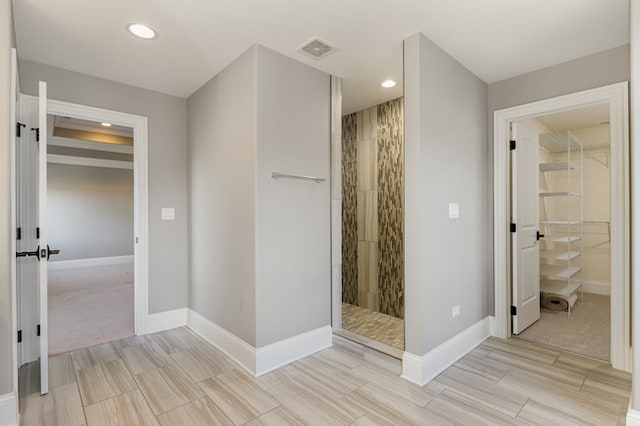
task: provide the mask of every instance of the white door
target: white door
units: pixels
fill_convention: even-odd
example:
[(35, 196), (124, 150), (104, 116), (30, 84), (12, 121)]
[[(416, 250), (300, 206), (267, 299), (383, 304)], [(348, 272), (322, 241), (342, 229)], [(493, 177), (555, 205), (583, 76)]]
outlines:
[(40, 81), (39, 86), (38, 115), (39, 120), (38, 165), (38, 221), (40, 230), (39, 241), (40, 254), (39, 259), (39, 294), (40, 326), (40, 368), (41, 394), (48, 394), (48, 290), (47, 271), (50, 252), (47, 239), (47, 131), (47, 83)]
[(48, 257), (56, 251), (49, 251), (47, 243), (46, 225), (47, 163), (47, 118), (46, 83), (40, 82), (38, 103), (21, 97), (19, 104), (18, 124), (19, 134), (16, 138), (16, 219), (18, 230), (16, 273), (17, 289), (17, 315), (19, 335), (19, 365), (40, 359), (40, 371), (41, 393), (45, 395), (48, 391), (48, 346), (47, 323), (48, 314), (47, 303), (47, 271)]
[(515, 224), (515, 232), (512, 232), (512, 323), (513, 333), (518, 334), (539, 319), (540, 315), (538, 222), (539, 212), (538, 133), (531, 129), (519, 123), (513, 123), (512, 130), (512, 139), (517, 144), (512, 151), (512, 168), (512, 224)]

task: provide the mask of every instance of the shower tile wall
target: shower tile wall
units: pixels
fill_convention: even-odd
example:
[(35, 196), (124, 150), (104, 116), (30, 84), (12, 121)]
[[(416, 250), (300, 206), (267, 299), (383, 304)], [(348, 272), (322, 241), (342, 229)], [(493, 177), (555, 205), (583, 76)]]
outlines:
[(403, 216), (403, 187), (402, 98), (343, 117), (342, 175), (343, 181), (343, 225), (342, 229), (343, 265), (343, 302), (402, 318), (403, 314)]
[(378, 278), (379, 296), (379, 311), (385, 314), (403, 318), (404, 312), (403, 284), (404, 280), (403, 231), (404, 194), (403, 189), (404, 172), (403, 113), (403, 103), (401, 99), (397, 99), (378, 106), (377, 166), (378, 174), (378, 204), (377, 209), (378, 215), (379, 243), (378, 247), (379, 259), (379, 274)]
[(358, 304), (358, 282), (357, 251), (358, 247), (356, 197), (357, 190), (356, 183), (357, 178), (356, 157), (356, 118), (354, 113), (343, 117), (342, 122), (342, 195), (343, 199), (342, 210), (342, 302), (354, 305)]

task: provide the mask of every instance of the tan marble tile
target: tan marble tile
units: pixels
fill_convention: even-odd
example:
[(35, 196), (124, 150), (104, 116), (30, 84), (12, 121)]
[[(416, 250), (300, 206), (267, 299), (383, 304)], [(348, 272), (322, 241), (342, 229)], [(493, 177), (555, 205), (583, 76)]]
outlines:
[(49, 366), (48, 373), (49, 387), (51, 388), (67, 384), (76, 382), (76, 374), (70, 354), (69, 353), (49, 357)]
[(123, 394), (111, 399), (105, 400), (99, 403), (86, 407), (85, 410), (88, 425), (95, 426), (157, 426), (158, 423), (147, 403), (139, 390)]
[(279, 406), (257, 418), (245, 424), (245, 426), (280, 426), (284, 425), (299, 426), (305, 426), (304, 422), (289, 410), (281, 406)]
[(234, 367), (229, 360), (223, 353), (207, 344), (203, 343), (199, 345), (188, 349), (184, 351), (175, 353), (171, 355), (173, 359), (194, 381), (198, 382), (208, 378), (212, 377), (221, 373), (231, 371)]
[(359, 190), (357, 193), (357, 224), (358, 240), (361, 241), (378, 242), (378, 195), (377, 191), (369, 191)]
[(85, 424), (85, 418), (76, 382), (51, 388), (47, 395), (32, 394), (22, 400), (23, 405), (22, 410), (21, 425), (28, 426), (52, 425), (59, 426), (79, 426)]
[(251, 380), (243, 373), (237, 370), (233, 370), (205, 380), (198, 384), (211, 400), (236, 424), (241, 424), (260, 416), (265, 413), (278, 406), (278, 402)]
[(121, 359), (91, 366), (78, 370), (78, 383), (83, 402), (85, 406), (91, 405), (118, 395), (135, 390), (137, 386), (128, 370)]
[(486, 426), (505, 425), (524, 425), (527, 424), (514, 418), (503, 414), (481, 404), (477, 404), (473, 400), (450, 391), (445, 391), (431, 401), (426, 408), (436, 413), (445, 418), (450, 419), (454, 424)]
[(356, 112), (356, 125), (357, 131), (356, 135), (358, 141), (371, 139), (375, 139), (377, 136), (378, 123), (377, 112), (377, 105), (363, 110)]
[(270, 393), (284, 406), (293, 413), (305, 423), (315, 425), (348, 425), (361, 416), (353, 407), (336, 397), (334, 392), (321, 383), (310, 380), (300, 380), (303, 375), (300, 375), (283, 384), (271, 389)]
[(176, 352), (183, 351), (191, 347), (201, 344), (202, 340), (193, 333), (192, 331), (185, 327), (177, 328), (152, 335), (151, 337), (166, 353), (171, 354)]
[(115, 359), (119, 358), (119, 355), (111, 343), (107, 343), (99, 345), (71, 352), (70, 354), (74, 364), (75, 369), (78, 370), (91, 366), (115, 360)]
[(343, 400), (356, 407), (359, 412), (375, 424), (395, 425), (402, 424), (417, 424), (442, 425), (453, 424), (444, 417), (437, 415), (421, 406), (412, 402), (377, 385), (371, 384), (367, 384), (344, 397)]
[(377, 298), (378, 290), (378, 247), (376, 242), (366, 242), (358, 241), (358, 278), (359, 306), (362, 308), (374, 311), (378, 310)]
[(377, 153), (376, 149), (377, 145), (375, 139), (368, 139), (370, 140), (358, 141), (357, 144), (356, 163), (357, 177), (356, 188), (360, 191), (372, 191), (376, 190), (378, 185), (377, 180)]
[(231, 426), (233, 424), (215, 404), (205, 397), (179, 407), (158, 416), (158, 420), (161, 426), (205, 426), (214, 425)]
[(140, 389), (154, 413), (157, 415), (165, 412), (204, 396), (203, 392), (188, 376), (177, 364), (173, 363), (158, 369), (148, 371), (135, 376), (135, 379), (138, 384)]
[(147, 342), (139, 345), (123, 348), (120, 352), (125, 363), (133, 375), (161, 367), (171, 362), (172, 362), (171, 357), (164, 352), (156, 342)]

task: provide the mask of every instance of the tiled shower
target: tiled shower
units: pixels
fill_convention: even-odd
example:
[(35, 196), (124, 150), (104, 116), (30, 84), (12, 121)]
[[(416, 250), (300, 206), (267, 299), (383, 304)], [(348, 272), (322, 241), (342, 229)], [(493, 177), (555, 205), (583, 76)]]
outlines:
[(343, 264), (342, 301), (347, 304), (400, 319), (404, 317), (403, 195), (404, 178), (403, 100), (399, 98), (344, 116), (342, 120), (342, 186), (342, 242)]

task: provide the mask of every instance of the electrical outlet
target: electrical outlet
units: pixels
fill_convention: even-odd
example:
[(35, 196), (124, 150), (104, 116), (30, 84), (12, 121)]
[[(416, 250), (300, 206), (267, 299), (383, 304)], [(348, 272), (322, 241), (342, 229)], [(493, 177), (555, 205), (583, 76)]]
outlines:
[(455, 318), (459, 316), (460, 314), (461, 308), (460, 310), (460, 305), (457, 305), (452, 308), (452, 318)]

